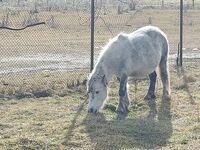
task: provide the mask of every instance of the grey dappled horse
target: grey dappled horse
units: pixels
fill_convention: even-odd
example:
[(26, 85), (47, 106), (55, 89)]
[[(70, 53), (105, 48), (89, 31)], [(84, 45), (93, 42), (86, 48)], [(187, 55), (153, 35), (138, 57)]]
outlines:
[(163, 98), (170, 99), (170, 88), (168, 66), (168, 56), (169, 50), (168, 41), (166, 35), (159, 28), (151, 26), (147, 26), (137, 30), (134, 32), (129, 34), (121, 33), (117, 36), (110, 40), (103, 50), (94, 69), (90, 75), (88, 79), (87, 86), (87, 90), (89, 98), (88, 113), (96, 113), (102, 108), (106, 98), (107, 98), (107, 85), (114, 75), (118, 78), (120, 82), (119, 93), (119, 103), (117, 111), (123, 113), (127, 113), (129, 103), (127, 89), (127, 82), (129, 76), (139, 77), (149, 75), (150, 85), (145, 99), (155, 99), (155, 88), (157, 73), (156, 75), (156, 70), (159, 66), (160, 74), (163, 86)]

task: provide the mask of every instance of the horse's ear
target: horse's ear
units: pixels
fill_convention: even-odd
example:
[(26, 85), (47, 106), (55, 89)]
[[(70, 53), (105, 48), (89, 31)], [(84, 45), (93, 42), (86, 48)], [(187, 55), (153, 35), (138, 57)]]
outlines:
[(89, 78), (90, 74), (87, 74), (87, 81)]
[(100, 75), (100, 76), (104, 74), (104, 72), (102, 66), (99, 68), (98, 75)]
[(107, 82), (106, 77), (105, 79), (105, 74), (102, 79), (102, 81), (105, 87), (106, 87), (108, 83)]

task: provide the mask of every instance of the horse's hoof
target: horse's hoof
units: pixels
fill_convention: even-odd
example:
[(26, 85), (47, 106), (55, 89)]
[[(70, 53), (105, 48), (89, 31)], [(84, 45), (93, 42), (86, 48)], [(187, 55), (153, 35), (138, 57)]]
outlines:
[(171, 100), (171, 96), (169, 95), (163, 95), (162, 98), (162, 100)]
[(144, 98), (144, 100), (152, 100), (156, 99), (156, 98), (155, 94), (147, 94)]
[(116, 111), (117, 111), (118, 114), (128, 114), (129, 111), (127, 107), (123, 108), (122, 107), (118, 107)]
[(128, 110), (121, 111), (117, 110), (117, 114), (125, 115), (128, 114), (129, 110), (127, 109)]
[(96, 113), (98, 113), (98, 110), (96, 109), (90, 108), (89, 110), (88, 108), (88, 113), (98, 114)]
[(127, 116), (128, 113), (124, 113), (126, 114), (119, 112), (117, 114), (117, 118), (115, 119), (120, 120), (124, 120)]

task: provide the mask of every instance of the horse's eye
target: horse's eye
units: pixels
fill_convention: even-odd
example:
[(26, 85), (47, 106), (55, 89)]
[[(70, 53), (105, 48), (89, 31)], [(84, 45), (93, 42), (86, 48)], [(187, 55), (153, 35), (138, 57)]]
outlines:
[(96, 91), (96, 94), (99, 94), (99, 91)]

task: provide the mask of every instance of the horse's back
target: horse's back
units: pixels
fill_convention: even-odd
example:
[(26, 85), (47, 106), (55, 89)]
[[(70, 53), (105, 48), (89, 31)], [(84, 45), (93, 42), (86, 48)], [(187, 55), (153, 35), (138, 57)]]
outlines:
[[(166, 35), (162, 30), (157, 27), (153, 26), (146, 26), (144, 27), (143, 27), (130, 34), (129, 35), (129, 40), (132, 44), (135, 49), (136, 53), (137, 51), (144, 51), (142, 52), (148, 51), (153, 54), (154, 52), (159, 53), (161, 53), (161, 55), (168, 53), (168, 40)], [(143, 49), (141, 50), (141, 44)]]
[(169, 48), (167, 36), (162, 30), (157, 27), (153, 26), (148, 26), (141, 28), (141, 31), (144, 30), (143, 32), (151, 38), (154, 44), (155, 48), (161, 47), (160, 48), (161, 54), (162, 56), (160, 57), (165, 57), (165, 59), (167, 59), (169, 51)]
[(167, 41), (167, 36), (166, 35), (162, 30), (157, 27), (153, 26), (146, 26), (144, 27), (143, 27), (130, 34), (132, 36), (137, 36), (139, 34), (147, 35), (153, 38), (158, 37), (156, 36), (164, 37)]
[[(163, 55), (165, 55), (162, 53), (168, 53), (168, 44), (166, 35), (159, 28), (151, 26), (148, 26), (141, 28), (132, 33), (128, 34), (124, 33), (119, 34), (119, 35), (111, 40), (104, 49), (104, 51), (102, 54), (102, 59), (106, 65), (109, 69), (107, 69), (115, 74), (119, 75), (123, 72), (127, 72), (127, 75), (136, 76), (142, 76), (150, 73), (154, 71), (159, 64)], [(166, 48), (162, 48), (164, 43)]]
[(126, 67), (129, 69), (126, 69), (134, 72), (130, 73), (135, 76), (145, 75), (146, 74), (150, 73), (155, 70), (155, 69), (159, 64), (163, 56), (168, 54), (168, 42), (165, 33), (158, 28), (153, 26), (147, 26), (142, 28), (141, 28), (130, 34), (129, 35), (129, 41), (132, 45), (132, 49), (126, 50), (129, 54), (129, 58), (127, 60)]

